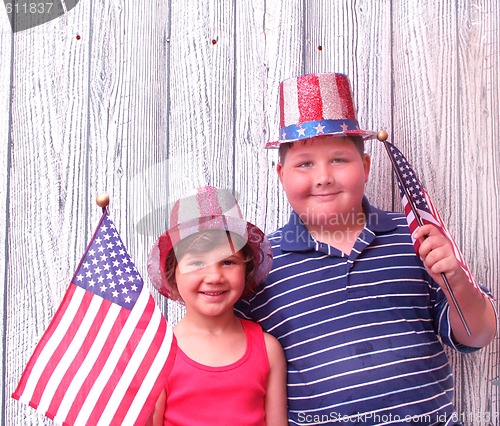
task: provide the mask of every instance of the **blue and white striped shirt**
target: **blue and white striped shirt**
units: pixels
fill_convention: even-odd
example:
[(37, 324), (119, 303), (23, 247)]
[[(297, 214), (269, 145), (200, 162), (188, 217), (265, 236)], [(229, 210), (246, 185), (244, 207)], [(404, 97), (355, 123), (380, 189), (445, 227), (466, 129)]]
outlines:
[(278, 338), (284, 348), (288, 364), (288, 387), (289, 421), (291, 425), (324, 424), (374, 425), (387, 424), (451, 425), (461, 423), (453, 421), (453, 380), (451, 370), (441, 342), (456, 347), (452, 341), (448, 315), (448, 304), (442, 291), (427, 273), (421, 261), (415, 254), (404, 215), (374, 209), (365, 198), (363, 205), (367, 221), (350, 254), (346, 254), (328, 245), (314, 240), (295, 212), (291, 215), (289, 223), (269, 236), (273, 249), (273, 266), (266, 282), (257, 289), (255, 295), (237, 305), (237, 312), (260, 323), (264, 329)]

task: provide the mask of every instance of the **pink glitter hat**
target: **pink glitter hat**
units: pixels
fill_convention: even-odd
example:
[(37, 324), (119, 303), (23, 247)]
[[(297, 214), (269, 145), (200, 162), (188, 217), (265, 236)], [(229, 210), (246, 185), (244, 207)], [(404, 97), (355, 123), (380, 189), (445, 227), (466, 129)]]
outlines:
[(189, 194), (175, 202), (170, 215), (170, 227), (154, 244), (148, 258), (148, 270), (153, 286), (162, 294), (169, 298), (168, 283), (166, 277), (166, 260), (168, 256), (178, 242), (196, 233), (213, 230), (225, 230), (241, 236), (244, 241), (242, 247), (235, 247), (236, 250), (241, 250), (245, 244), (249, 245), (254, 253), (254, 259), (261, 262), (256, 266), (256, 272), (254, 280), (254, 287), (264, 280), (269, 272), (272, 262), (272, 252), (270, 243), (264, 233), (256, 226), (244, 220), (237, 201), (230, 191), (212, 186), (205, 186), (196, 190), (193, 194)]
[(360, 137), (364, 139), (372, 139), (376, 137), (375, 131), (360, 130), (354, 108), (349, 80), (346, 75), (338, 73), (323, 73), (302, 75), (282, 81), (280, 85), (280, 140), (266, 143), (266, 148), (279, 148), (280, 144), (293, 142), (322, 135), (331, 135), (341, 137)]

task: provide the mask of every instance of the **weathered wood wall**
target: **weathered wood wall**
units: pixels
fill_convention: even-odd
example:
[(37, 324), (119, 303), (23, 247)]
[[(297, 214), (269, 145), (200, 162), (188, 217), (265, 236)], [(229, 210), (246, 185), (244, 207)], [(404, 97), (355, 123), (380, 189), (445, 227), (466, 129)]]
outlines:
[[(306, 72), (346, 72), (351, 79), (360, 121), (365, 128), (385, 129), (418, 171), (478, 278), (500, 295), (500, 226), (498, 214), (500, 207), (500, 3), (494, 0), (226, 0), (222, 1), (182, 0), (82, 0), (69, 13), (43, 25), (13, 34), (0, 3), (0, 275), (4, 281), (0, 291), (2, 425), (36, 425), (52, 423), (10, 397), (34, 348), (58, 306), (101, 213), (94, 201), (96, 194), (105, 190), (111, 197), (110, 212), (138, 268), (146, 279), (146, 256), (154, 240), (167, 224), (165, 210), (188, 189), (207, 184), (232, 188), (239, 194), (245, 217), (269, 232), (284, 222), (290, 212), (274, 171), (276, 153), (263, 150), (264, 142), (278, 137), (278, 84), (282, 79)], [(467, 425), (500, 425), (500, 388), (493, 383), (500, 375), (500, 342), (498, 338), (487, 349), (472, 355), (450, 354), (456, 377), (456, 401)], [(383, 209), (400, 208), (389, 165), (380, 143), (372, 142), (367, 148), (374, 162), (367, 190), (370, 200)], [(183, 312), (157, 298), (171, 322), (176, 322)]]

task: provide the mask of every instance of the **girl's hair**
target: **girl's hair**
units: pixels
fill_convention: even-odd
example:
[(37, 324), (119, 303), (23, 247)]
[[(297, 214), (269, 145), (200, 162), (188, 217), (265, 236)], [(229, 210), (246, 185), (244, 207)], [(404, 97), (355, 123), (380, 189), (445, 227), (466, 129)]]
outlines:
[(178, 261), (187, 253), (200, 253), (209, 250), (218, 245), (228, 242), (234, 247), (243, 247), (239, 250), (243, 255), (246, 264), (245, 279), (245, 286), (241, 298), (248, 296), (256, 286), (255, 277), (258, 267), (262, 260), (262, 255), (254, 251), (248, 243), (239, 235), (223, 230), (211, 230), (194, 234), (180, 241), (175, 246), (170, 252), (166, 260), (165, 277), (168, 284), (169, 298), (173, 300), (180, 300), (180, 297), (175, 279), (175, 272), (178, 265)]

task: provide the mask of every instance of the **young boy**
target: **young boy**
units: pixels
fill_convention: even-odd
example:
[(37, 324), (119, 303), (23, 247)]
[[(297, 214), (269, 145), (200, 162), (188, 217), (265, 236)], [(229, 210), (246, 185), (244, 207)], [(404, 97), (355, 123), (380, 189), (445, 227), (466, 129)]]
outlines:
[[(259, 322), (264, 329), (278, 338), (284, 349), (288, 364), (288, 393), (289, 425), (337, 423), (366, 425), (383, 424), (455, 425), (460, 423), (452, 403), (453, 378), (441, 341), (464, 352), (487, 345), (496, 333), (496, 315), (489, 298), (470, 284), (454, 256), (449, 241), (432, 225), (421, 226), (413, 235), (421, 241), (419, 257), (415, 253), (404, 214), (383, 212), (371, 206), (363, 192), (370, 172), (370, 159), (363, 149), (364, 140), (374, 138), (375, 132), (360, 130), (356, 119), (348, 78), (341, 74), (309, 74), (286, 80), (280, 86), (281, 137), (279, 141), (268, 143), (267, 148), (279, 148), (278, 176), (293, 210), (287, 224), (270, 235), (274, 261), (270, 274), (254, 295), (237, 306), (241, 314)], [(440, 273), (445, 273), (471, 330), (470, 337), (465, 331), (456, 311), (448, 302)]]

